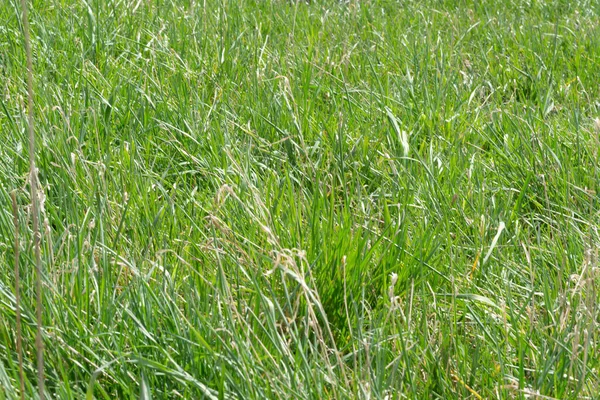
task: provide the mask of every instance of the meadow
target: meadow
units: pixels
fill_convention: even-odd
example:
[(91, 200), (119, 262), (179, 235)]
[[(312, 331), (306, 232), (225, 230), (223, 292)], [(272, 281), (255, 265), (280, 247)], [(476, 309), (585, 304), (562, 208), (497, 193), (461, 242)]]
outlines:
[[(595, 0), (310, 0), (35, 0), (29, 3), (33, 60), (34, 115), (40, 204), (45, 398), (62, 399), (600, 399), (600, 231), (600, 3)], [(37, 398), (36, 329), (36, 282), (28, 156), (26, 61), (19, 0), (2, 0), (0, 10), (0, 400), (20, 398), (18, 337), (22, 339), (25, 398)], [(22, 334), (16, 332), (15, 248), (19, 254)], [(13, 221), (11, 193), (16, 195), (18, 236)]]

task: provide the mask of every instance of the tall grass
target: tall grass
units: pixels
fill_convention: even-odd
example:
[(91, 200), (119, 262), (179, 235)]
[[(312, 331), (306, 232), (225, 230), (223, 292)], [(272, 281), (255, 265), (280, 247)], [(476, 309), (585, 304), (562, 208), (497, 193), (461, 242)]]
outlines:
[(20, 288), (20, 248), (19, 227), (20, 223), (16, 192), (12, 190), (11, 196), (13, 212), (14, 236), (15, 236), (14, 247), (14, 267), (15, 289), (15, 324), (16, 348), (18, 360), (19, 386), (19, 395), (22, 400), (26, 397), (25, 396), (23, 362), (22, 345), (22, 336), (21, 315), (20, 311), (21, 307)]
[[(36, 315), (36, 348), (38, 387), (39, 398), (43, 400), (45, 396), (44, 387), (44, 361), (43, 324), (42, 319), (43, 309), (41, 243), (41, 237), (39, 220), (40, 208), (38, 173), (36, 165), (36, 138), (34, 124), (34, 100), (33, 77), (33, 68), (27, 0), (21, 0), (21, 9), (24, 43), (26, 58), (27, 104), (27, 120), (29, 151), (29, 181), (31, 200), (31, 213), (33, 242), (32, 246), (35, 256)], [(15, 292), (19, 291), (20, 279), (18, 275), (18, 250), (19, 246), (18, 237), (18, 219), (16, 202), (13, 196), (13, 207), (15, 214), (15, 256)], [(24, 394), (23, 385), (21, 350), (20, 310), (16, 310), (19, 327), (17, 343), (19, 354), (19, 365), (21, 396)], [(19, 308), (21, 303), (17, 300), (15, 304)]]
[[(392, 399), (401, 398), (596, 398), (600, 392), (598, 334), (599, 133), (593, 122), (599, 116), (600, 42), (598, 3), (589, 1), (484, 2), (375, 0), (342, 2), (234, 1), (52, 1), (32, 3), (31, 24), (36, 114), (40, 192), (41, 260), (47, 271), (43, 277), (46, 396), (60, 398), (336, 398)], [(0, 398), (17, 398), (19, 382), (15, 319), (13, 228), (8, 189), (25, 185), (28, 170), (22, 35), (19, 7), (11, 0), (0, 5), (0, 161), (0, 330)], [(38, 390), (35, 352), (35, 273), (26, 269), (21, 277), (25, 390), (30, 398)], [(19, 191), (21, 243), (33, 243), (36, 213), (25, 207), (38, 195)], [(21, 248), (22, 265), (35, 265), (35, 251), (31, 245)]]

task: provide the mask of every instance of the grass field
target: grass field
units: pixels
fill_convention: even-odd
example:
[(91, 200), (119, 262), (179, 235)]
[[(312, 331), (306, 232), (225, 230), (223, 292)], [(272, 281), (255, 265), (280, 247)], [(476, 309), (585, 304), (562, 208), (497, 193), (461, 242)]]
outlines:
[[(42, 198), (43, 321), (46, 397), (62, 399), (303, 399), (600, 399), (600, 233), (600, 2), (593, 0), (468, 1), (367, 0), (298, 2), (279, 0), (36, 0), (30, 3), (38, 165)], [(33, 260), (26, 109), (25, 58), (19, 0), (2, 0), (0, 10), (0, 399), (18, 399), (19, 380), (15, 322), (14, 227), (9, 193), (16, 189), (19, 211), (22, 334), (26, 398), (37, 396), (35, 337), (35, 270)]]

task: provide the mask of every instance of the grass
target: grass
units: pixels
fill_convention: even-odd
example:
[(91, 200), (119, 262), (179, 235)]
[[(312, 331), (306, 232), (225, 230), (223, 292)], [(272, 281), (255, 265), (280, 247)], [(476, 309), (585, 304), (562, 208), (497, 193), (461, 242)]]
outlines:
[[(336, 399), (467, 398), (597, 398), (600, 391), (599, 271), (600, 7), (597, 1), (332, 1), (98, 1), (35, 0), (30, 6), (33, 51), (37, 161), (43, 197), (41, 209), (46, 397), (69, 399), (156, 398), (332, 398)], [(17, 189), (20, 227), (21, 303), (26, 398), (36, 397), (35, 320), (35, 276), (28, 185), (25, 61), (18, 0), (0, 3), (0, 370), (0, 399), (19, 399), (19, 369), (15, 323), (14, 230), (10, 192)]]

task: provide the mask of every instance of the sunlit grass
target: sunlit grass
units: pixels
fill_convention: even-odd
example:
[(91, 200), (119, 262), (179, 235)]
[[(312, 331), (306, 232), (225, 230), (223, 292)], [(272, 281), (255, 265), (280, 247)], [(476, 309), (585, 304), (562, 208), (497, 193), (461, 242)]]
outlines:
[[(287, 398), (386, 399), (415, 398), (596, 398), (600, 392), (598, 277), (599, 214), (600, 85), (600, 7), (596, 1), (289, 1), (35, 1), (31, 7), (39, 174), (44, 196), (42, 224), (45, 279), (44, 302), (46, 388), (49, 398)], [(20, 214), (22, 319), (27, 398), (36, 395), (34, 274), (27, 172), (24, 56), (18, 1), (0, 2), (0, 393), (0, 399), (18, 399), (19, 377), (15, 319), (13, 228), (10, 192), (17, 189)]]

